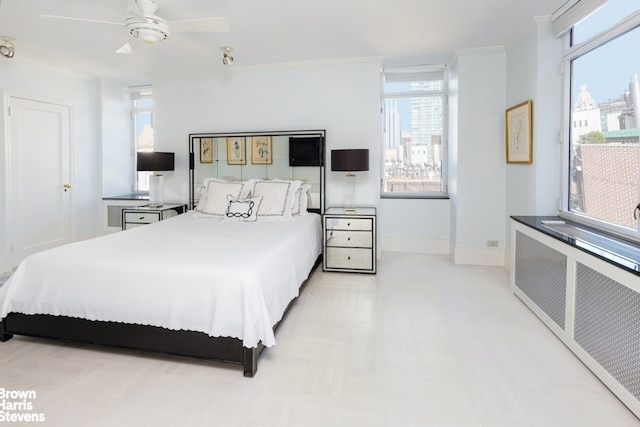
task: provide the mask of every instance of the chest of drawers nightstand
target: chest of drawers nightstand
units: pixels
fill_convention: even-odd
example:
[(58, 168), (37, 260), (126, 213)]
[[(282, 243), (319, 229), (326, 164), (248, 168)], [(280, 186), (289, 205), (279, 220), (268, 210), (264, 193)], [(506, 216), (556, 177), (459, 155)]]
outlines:
[(323, 213), (324, 244), (323, 271), (352, 272), (376, 274), (376, 207), (356, 207), (352, 208), (330, 207)]
[(167, 203), (158, 207), (152, 207), (147, 205), (127, 208), (122, 210), (122, 230), (125, 230), (163, 220), (186, 212), (187, 206), (186, 204), (175, 204)]

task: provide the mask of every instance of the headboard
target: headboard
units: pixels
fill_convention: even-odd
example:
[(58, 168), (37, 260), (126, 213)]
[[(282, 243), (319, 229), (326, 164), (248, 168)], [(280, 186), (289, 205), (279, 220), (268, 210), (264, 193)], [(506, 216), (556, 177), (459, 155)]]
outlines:
[(324, 162), (325, 156), (325, 130), (304, 130), (300, 131), (233, 132), (194, 133), (189, 135), (189, 158), (190, 182), (189, 209), (193, 209), (197, 204), (204, 178), (211, 177), (222, 179), (268, 179), (277, 178), (302, 180), (311, 185), (311, 198), (308, 210), (319, 213), (323, 212), (325, 204), (325, 196), (324, 192), (325, 180)]

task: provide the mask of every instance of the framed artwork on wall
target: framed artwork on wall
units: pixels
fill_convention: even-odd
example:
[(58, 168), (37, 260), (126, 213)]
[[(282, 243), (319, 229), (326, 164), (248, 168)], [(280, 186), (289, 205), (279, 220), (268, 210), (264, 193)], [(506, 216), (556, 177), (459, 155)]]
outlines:
[(506, 163), (515, 163), (532, 164), (532, 100), (527, 101), (506, 109)]
[(214, 148), (213, 143), (213, 138), (200, 138), (200, 163), (213, 163), (213, 152)]
[(226, 141), (227, 159), (227, 165), (246, 165), (246, 150), (245, 137), (227, 137)]
[(254, 136), (251, 140), (251, 163), (255, 165), (268, 165), (272, 164), (272, 141), (270, 136)]

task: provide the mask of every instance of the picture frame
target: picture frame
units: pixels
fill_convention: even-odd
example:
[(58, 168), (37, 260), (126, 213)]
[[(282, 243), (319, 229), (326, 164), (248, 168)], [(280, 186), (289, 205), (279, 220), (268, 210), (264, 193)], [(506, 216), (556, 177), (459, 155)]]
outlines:
[(227, 137), (226, 140), (227, 164), (230, 165), (246, 165), (246, 150), (245, 137)]
[(213, 163), (214, 146), (213, 142), (213, 138), (200, 138), (200, 163)]
[(528, 100), (509, 108), (505, 111), (506, 133), (506, 163), (532, 164), (532, 101)]
[(253, 136), (251, 140), (251, 163), (254, 165), (272, 165), (272, 140), (270, 136)]

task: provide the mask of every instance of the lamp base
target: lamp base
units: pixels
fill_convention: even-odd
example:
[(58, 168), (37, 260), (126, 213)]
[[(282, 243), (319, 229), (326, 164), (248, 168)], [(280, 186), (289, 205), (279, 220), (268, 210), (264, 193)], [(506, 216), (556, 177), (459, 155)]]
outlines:
[(344, 206), (347, 208), (352, 208), (355, 204), (355, 195), (356, 179), (356, 175), (352, 173), (347, 173), (345, 176), (345, 199)]
[(163, 175), (158, 174), (154, 174), (149, 177), (149, 207), (159, 207), (163, 206), (164, 198), (164, 179)]

